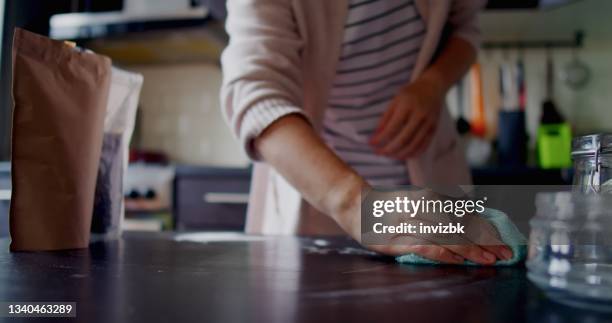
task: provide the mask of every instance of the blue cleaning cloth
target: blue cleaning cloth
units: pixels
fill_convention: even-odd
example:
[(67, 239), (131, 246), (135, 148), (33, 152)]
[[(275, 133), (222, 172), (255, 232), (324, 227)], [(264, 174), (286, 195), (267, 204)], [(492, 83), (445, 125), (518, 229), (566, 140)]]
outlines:
[[(487, 208), (481, 215), (493, 224), (499, 233), (501, 240), (511, 248), (513, 252), (513, 257), (508, 260), (500, 260), (495, 263), (496, 266), (511, 266), (517, 264), (525, 259), (527, 252), (527, 240), (505, 213), (499, 210)], [(396, 261), (400, 263), (411, 264), (434, 265), (440, 264), (439, 262), (427, 259), (416, 254), (407, 254), (402, 256), (396, 257)], [(466, 260), (463, 265), (475, 266), (479, 266), (479, 264)]]

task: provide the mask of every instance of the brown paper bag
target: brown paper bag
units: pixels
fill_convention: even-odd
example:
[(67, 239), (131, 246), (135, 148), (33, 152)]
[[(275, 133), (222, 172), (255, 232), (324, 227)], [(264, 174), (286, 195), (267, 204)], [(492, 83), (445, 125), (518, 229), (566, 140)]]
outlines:
[(76, 50), (59, 41), (55, 41), (16, 28), (13, 49), (13, 92), (14, 100), (12, 142), (12, 198), (10, 210), (11, 251), (28, 251), (85, 248), (89, 242), (96, 179), (101, 152), (105, 111), (107, 103), (111, 73), (111, 60), (105, 57)]

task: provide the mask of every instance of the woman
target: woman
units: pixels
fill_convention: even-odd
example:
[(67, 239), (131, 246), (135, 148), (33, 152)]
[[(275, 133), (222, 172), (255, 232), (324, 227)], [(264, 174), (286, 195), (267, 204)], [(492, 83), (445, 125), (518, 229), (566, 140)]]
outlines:
[[(227, 27), (231, 41), (222, 56), (224, 79), (222, 91), (223, 111), (234, 133), (239, 137), (250, 157), (262, 162), (255, 165), (247, 225), (247, 232), (271, 234), (336, 234), (345, 232), (359, 241), (360, 229), (360, 192), (371, 185), (442, 185), (469, 184), (471, 180), (449, 115), (443, 104), (448, 89), (461, 78), (475, 61), (479, 34), (476, 19), (482, 0), (229, 0)], [(391, 255), (413, 252), (431, 259), (455, 263), (468, 259), (488, 265), (508, 252), (504, 247), (465, 246), (461, 247), (430, 245), (426, 246), (379, 246), (370, 248)]]

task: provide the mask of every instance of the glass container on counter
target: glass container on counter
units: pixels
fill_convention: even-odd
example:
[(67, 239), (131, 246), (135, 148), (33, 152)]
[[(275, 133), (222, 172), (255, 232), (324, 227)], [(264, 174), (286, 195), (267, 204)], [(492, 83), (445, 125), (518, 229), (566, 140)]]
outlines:
[(563, 303), (602, 310), (612, 310), (612, 196), (605, 194), (582, 194), (578, 192), (558, 192), (554, 193), (540, 193), (536, 198), (537, 214), (530, 222), (531, 230), (527, 265), (529, 279), (541, 288), (553, 299)]
[(572, 145), (572, 156), (574, 167), (574, 190), (583, 193), (598, 193), (603, 192), (612, 193), (612, 134), (596, 134), (574, 138)]

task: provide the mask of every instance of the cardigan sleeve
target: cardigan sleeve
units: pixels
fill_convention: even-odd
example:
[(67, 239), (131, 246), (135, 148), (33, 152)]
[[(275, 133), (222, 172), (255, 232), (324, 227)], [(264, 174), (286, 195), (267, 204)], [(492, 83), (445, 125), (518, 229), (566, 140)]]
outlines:
[(486, 4), (487, 0), (453, 0), (451, 5), (448, 23), (452, 31), (452, 35), (460, 37), (466, 40), (476, 48), (480, 48), (481, 36), (480, 29), (478, 23), (478, 13), (483, 9)]
[(296, 113), (310, 120), (302, 108), (302, 93), (301, 52), (304, 42), (298, 30), (293, 14), (291, 0), (227, 0), (228, 15), (226, 29), (230, 37), (229, 43), (222, 55), (221, 60), (223, 75), (221, 94), (222, 112), (233, 133), (240, 140), (249, 156), (255, 160), (259, 159), (252, 143), (255, 138), (276, 120), (286, 115)]

